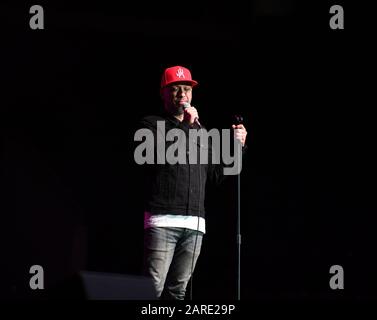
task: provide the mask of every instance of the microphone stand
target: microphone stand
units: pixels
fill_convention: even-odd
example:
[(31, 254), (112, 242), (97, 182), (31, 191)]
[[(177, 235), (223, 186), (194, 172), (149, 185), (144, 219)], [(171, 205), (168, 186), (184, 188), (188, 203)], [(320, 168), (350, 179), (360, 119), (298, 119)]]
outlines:
[(237, 300), (240, 300), (241, 277), (241, 228), (240, 217), (241, 219), (240, 208), (240, 191), (241, 187), (240, 178), (240, 174), (239, 172), (237, 179), (237, 189), (238, 197), (237, 201), (238, 205), (237, 212), (237, 243), (238, 251), (237, 272)]
[[(237, 176), (237, 239), (237, 294), (237, 300), (240, 300), (241, 292), (241, 171)], [(243, 120), (242, 116), (238, 115), (234, 116), (236, 125), (241, 124), (242, 124)], [(239, 157), (240, 164), (238, 165), (242, 165), (242, 145), (240, 149), (236, 148), (235, 152), (240, 152)]]

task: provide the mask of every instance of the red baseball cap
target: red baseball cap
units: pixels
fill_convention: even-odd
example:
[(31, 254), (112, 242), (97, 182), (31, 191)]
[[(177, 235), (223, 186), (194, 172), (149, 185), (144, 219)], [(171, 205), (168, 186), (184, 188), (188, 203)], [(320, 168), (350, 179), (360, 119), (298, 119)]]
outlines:
[(187, 68), (180, 66), (173, 66), (175, 67), (170, 67), (165, 69), (161, 80), (161, 89), (171, 84), (175, 83), (184, 82), (189, 82), (192, 87), (197, 86), (198, 82), (194, 80), (192, 80), (191, 72)]

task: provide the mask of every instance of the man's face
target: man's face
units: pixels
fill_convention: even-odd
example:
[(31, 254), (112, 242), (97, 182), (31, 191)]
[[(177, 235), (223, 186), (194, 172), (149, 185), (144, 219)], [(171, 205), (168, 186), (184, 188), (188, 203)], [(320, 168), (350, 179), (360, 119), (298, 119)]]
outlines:
[(162, 93), (162, 98), (164, 102), (165, 109), (172, 115), (179, 115), (183, 114), (183, 103), (187, 103), (191, 104), (192, 96), (192, 86), (189, 84), (181, 83), (179, 84), (174, 84), (167, 87), (163, 88)]

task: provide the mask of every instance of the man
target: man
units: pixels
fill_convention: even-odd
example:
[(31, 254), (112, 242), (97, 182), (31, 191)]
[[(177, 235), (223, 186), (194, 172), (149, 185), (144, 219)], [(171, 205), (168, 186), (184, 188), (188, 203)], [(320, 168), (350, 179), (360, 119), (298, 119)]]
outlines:
[[(144, 273), (152, 278), (155, 286), (158, 298), (184, 300), (186, 292), (186, 288), (195, 267), (201, 248), (203, 236), (205, 232), (205, 211), (204, 207), (205, 189), (207, 178), (217, 182), (222, 180), (223, 173), (221, 164), (214, 165), (209, 162), (207, 164), (193, 163), (188, 162), (172, 164), (164, 162), (158, 162), (151, 165), (145, 165), (147, 169), (144, 187), (145, 198), (144, 229)], [(170, 129), (180, 129), (187, 139), (190, 130), (197, 130), (201, 128), (197, 109), (191, 105), (192, 97), (192, 90), (199, 83), (191, 78), (191, 71), (181, 66), (175, 66), (166, 69), (162, 75), (161, 84), (161, 95), (165, 109), (161, 116), (149, 116), (142, 119), (140, 127), (153, 131), (154, 143), (158, 149), (163, 142), (163, 151), (172, 145), (173, 141), (159, 141), (157, 137), (160, 133), (165, 135)], [(244, 147), (247, 133), (243, 125), (232, 125), (235, 137)], [(185, 144), (184, 148), (188, 160), (190, 152), (189, 146)], [(203, 146), (199, 143), (195, 146), (199, 149)], [(209, 146), (208, 153), (213, 152)], [(164, 125), (159, 127), (158, 122)]]

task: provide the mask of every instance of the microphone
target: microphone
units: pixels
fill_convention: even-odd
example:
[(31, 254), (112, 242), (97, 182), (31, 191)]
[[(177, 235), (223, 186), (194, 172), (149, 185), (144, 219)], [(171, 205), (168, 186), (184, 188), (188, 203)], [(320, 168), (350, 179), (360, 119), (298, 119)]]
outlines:
[(241, 115), (237, 114), (235, 115), (233, 115), (233, 120), (236, 125), (243, 124), (243, 117)]
[[(182, 105), (183, 109), (185, 109), (191, 106), (190, 105), (188, 102), (184, 102)], [(198, 117), (196, 117), (194, 121), (199, 127), (200, 128), (202, 127), (198, 119)]]

